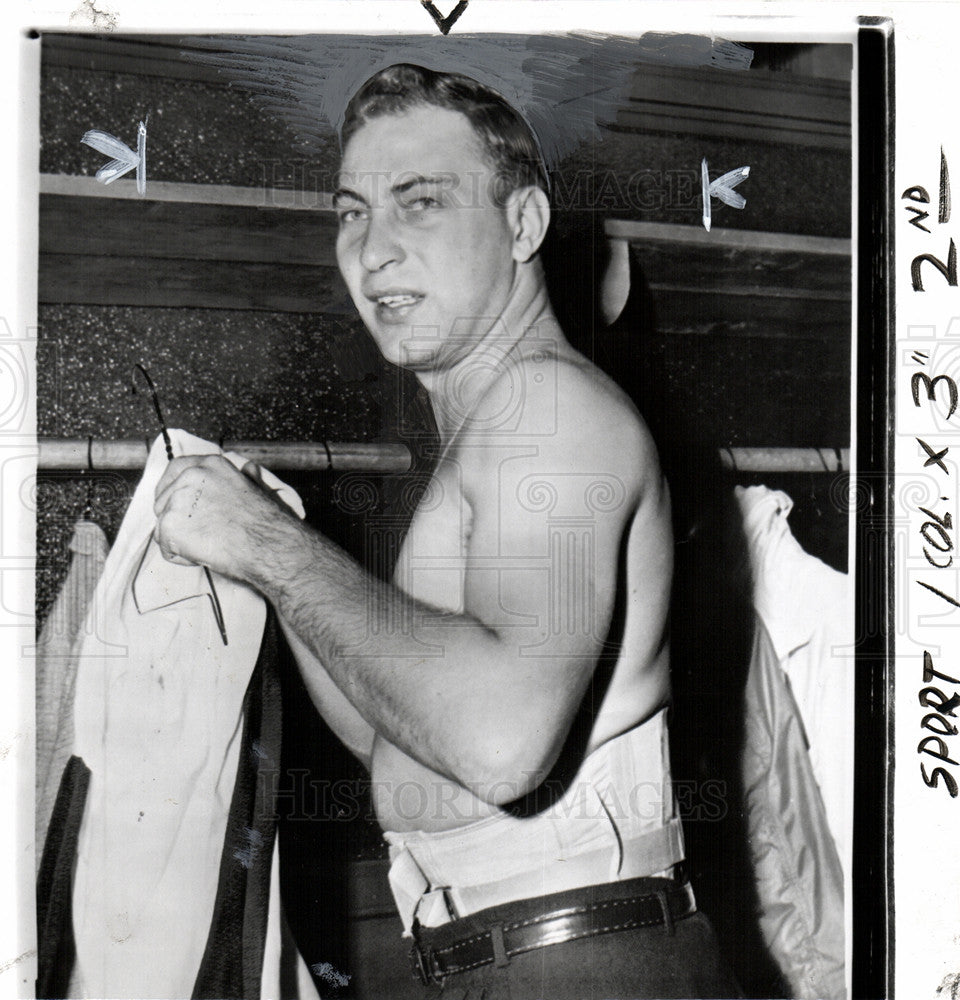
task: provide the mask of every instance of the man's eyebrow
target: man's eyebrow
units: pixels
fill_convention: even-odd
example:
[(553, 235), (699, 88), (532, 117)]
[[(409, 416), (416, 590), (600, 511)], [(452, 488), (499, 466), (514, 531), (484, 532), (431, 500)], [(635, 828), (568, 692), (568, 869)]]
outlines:
[(334, 192), (332, 198), (335, 208), (339, 202), (346, 200), (350, 200), (361, 204), (368, 207), (366, 199), (359, 193), (349, 188), (340, 186)]
[(429, 185), (438, 186), (443, 185), (450, 186), (453, 182), (454, 178), (449, 175), (443, 174), (430, 177), (419, 175), (412, 176), (392, 186), (391, 191), (394, 194), (403, 194), (412, 189), (419, 186)]

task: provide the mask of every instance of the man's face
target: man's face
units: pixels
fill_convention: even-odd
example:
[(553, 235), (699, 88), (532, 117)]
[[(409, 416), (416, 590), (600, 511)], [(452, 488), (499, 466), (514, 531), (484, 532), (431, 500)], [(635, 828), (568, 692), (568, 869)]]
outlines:
[(420, 107), (402, 114), (373, 118), (351, 137), (345, 150), (335, 202), (340, 227), (336, 246), (338, 263), (357, 308), (386, 359), (418, 371), (442, 370), (468, 354), (502, 311), (508, 299), (514, 275), (511, 235), (505, 211), (491, 198), (495, 172), (484, 157), (470, 122), (463, 114), (436, 107)]

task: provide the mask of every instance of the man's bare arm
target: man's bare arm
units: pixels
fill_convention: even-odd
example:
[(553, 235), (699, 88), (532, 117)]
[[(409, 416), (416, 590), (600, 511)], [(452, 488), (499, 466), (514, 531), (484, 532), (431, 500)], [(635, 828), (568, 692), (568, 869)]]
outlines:
[(287, 621), (281, 617), (280, 622), (311, 699), (319, 713), (330, 728), (347, 748), (369, 771), (375, 734), (374, 730), (344, 695), (329, 675), (323, 664), (307, 646)]
[[(607, 469), (638, 469), (644, 461), (636, 434), (617, 412), (607, 423), (600, 441), (578, 413), (551, 434), (513, 434), (506, 450), (483, 438), (464, 450), (464, 490), (475, 517), (467, 559), (464, 613), (442, 615), (391, 585), (371, 577), (334, 543), (257, 497), (235, 493), (247, 487), (214, 459), (178, 460), (158, 492), (159, 537), (166, 551), (249, 581), (265, 594), (319, 660), (342, 693), (374, 731), (422, 764), (453, 779), (488, 801), (507, 800), (536, 786), (553, 764), (595, 665), (612, 608), (620, 540), (637, 497), (637, 486)], [(560, 504), (580, 504), (586, 482), (599, 473), (615, 477), (623, 487), (617, 502), (593, 516), (591, 572), (569, 565), (576, 553), (549, 553), (548, 514), (536, 504), (518, 503), (518, 493), (530, 476), (553, 480)], [(576, 573), (590, 591), (579, 594), (582, 606), (590, 608), (591, 621), (552, 633), (549, 625), (558, 587)]]

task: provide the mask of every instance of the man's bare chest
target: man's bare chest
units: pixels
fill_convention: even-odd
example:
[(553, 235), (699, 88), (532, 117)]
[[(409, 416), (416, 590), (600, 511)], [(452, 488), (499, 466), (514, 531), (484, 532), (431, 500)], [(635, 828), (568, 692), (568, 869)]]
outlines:
[(440, 464), (431, 478), (415, 512), (400, 552), (395, 571), (394, 582), (403, 590), (418, 600), (446, 611), (463, 612), (464, 579), (467, 567), (467, 554), (473, 519), (472, 509), (464, 495), (461, 468), (456, 461), (446, 458)]

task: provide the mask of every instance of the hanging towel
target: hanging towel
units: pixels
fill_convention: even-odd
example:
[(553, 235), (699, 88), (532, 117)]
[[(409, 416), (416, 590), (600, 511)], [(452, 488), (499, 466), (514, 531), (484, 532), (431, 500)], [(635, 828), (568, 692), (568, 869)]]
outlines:
[[(251, 864), (264, 852), (268, 870), (272, 846), (254, 824), (228, 822), (238, 773), (257, 749), (243, 746), (242, 707), (259, 654), (266, 616), (266, 603), (251, 587), (223, 577), (214, 576), (230, 645), (222, 643), (202, 568), (165, 562), (152, 538), (154, 489), (167, 463), (161, 439), (156, 440), (93, 599), (103, 618), (102, 630), (86, 631), (80, 646), (75, 703), (75, 751), (91, 772), (78, 846), (73, 911), (78, 989), (88, 997), (186, 998), (208, 990), (198, 979), (218, 905), (218, 883), (225, 854)], [(217, 447), (179, 431), (170, 432), (176, 455), (218, 453)], [(266, 472), (263, 480), (303, 517), (298, 497)], [(240, 456), (226, 455), (239, 468), (244, 461)], [(127, 650), (122, 658), (114, 654), (118, 644)]]

